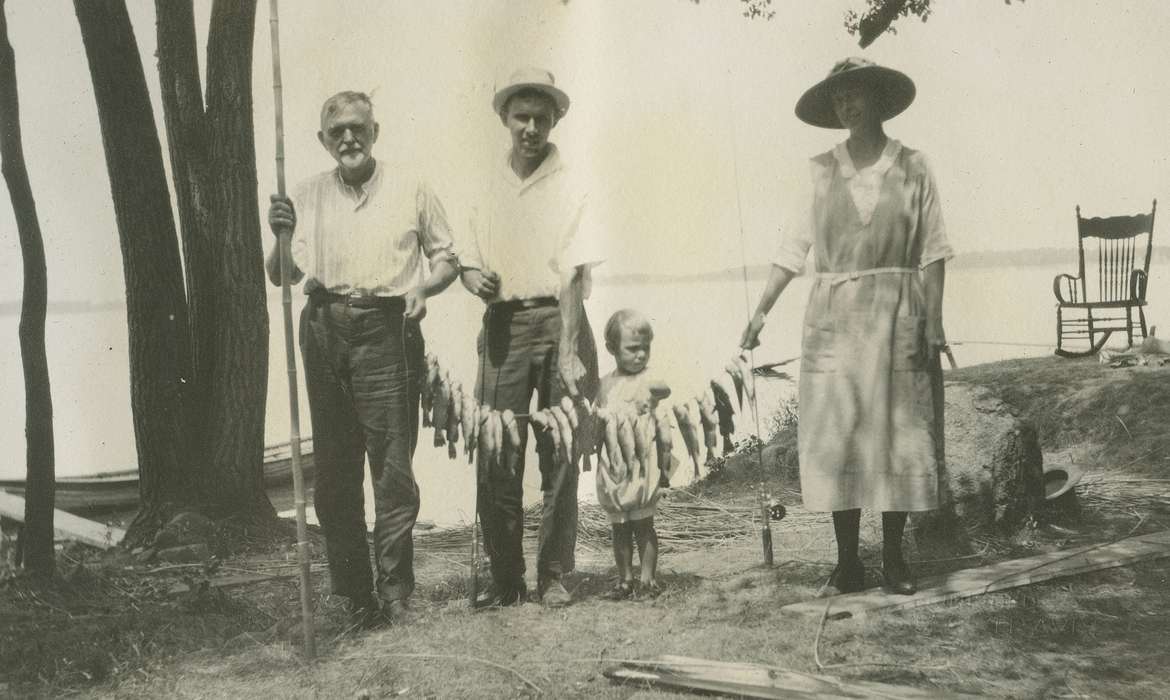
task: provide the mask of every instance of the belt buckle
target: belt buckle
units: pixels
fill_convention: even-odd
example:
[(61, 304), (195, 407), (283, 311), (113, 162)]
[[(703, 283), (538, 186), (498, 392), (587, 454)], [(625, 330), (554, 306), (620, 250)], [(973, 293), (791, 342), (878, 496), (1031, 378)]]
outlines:
[(538, 303), (536, 299), (522, 299), (519, 300), (521, 308), (527, 309), (535, 308)]

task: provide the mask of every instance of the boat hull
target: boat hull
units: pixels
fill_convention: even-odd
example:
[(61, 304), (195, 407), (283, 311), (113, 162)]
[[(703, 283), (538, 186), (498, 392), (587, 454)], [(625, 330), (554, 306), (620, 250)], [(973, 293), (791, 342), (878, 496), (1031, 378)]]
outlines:
[[(84, 477), (66, 477), (57, 479), (55, 483), (55, 508), (74, 513), (90, 513), (135, 508), (139, 501), (139, 482), (137, 470), (120, 470)], [(279, 488), (292, 483), (292, 460), (288, 442), (266, 447), (264, 454), (264, 481), (266, 488)], [(314, 464), (311, 437), (302, 440), (301, 468), (309, 484), (314, 472)], [(0, 490), (24, 497), (25, 480), (0, 480)]]

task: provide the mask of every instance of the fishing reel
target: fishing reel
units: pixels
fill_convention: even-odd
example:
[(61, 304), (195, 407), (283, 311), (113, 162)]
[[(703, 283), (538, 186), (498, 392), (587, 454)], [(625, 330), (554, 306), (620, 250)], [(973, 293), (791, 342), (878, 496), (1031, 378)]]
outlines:
[(787, 512), (786, 507), (770, 494), (765, 492), (760, 492), (758, 501), (761, 515), (765, 515), (769, 522), (782, 520), (786, 516)]
[(768, 498), (767, 504), (770, 521), (778, 521), (783, 519), (787, 515), (786, 507), (774, 498)]

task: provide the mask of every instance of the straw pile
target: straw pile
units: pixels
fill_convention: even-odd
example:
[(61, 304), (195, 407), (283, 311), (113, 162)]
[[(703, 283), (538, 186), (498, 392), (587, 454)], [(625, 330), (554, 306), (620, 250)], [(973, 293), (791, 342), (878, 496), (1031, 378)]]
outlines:
[[(683, 492), (674, 492), (670, 498), (660, 500), (654, 521), (662, 551), (679, 551), (699, 549), (733, 540), (756, 535), (758, 527), (755, 509), (741, 506), (726, 506)], [(608, 548), (611, 535), (611, 526), (604, 510), (598, 504), (580, 504), (578, 514), (578, 542), (587, 547)], [(470, 540), (469, 525), (420, 532), (415, 535), (416, 546), (431, 551), (458, 550), (466, 549)], [(541, 504), (537, 503), (526, 509), (525, 516), (526, 536), (535, 536), (539, 528)]]
[[(673, 491), (659, 501), (654, 520), (662, 552), (692, 551), (759, 537), (759, 510), (751, 505), (735, 505), (718, 503), (686, 491)], [(778, 551), (795, 551), (816, 550), (832, 544), (832, 532), (829, 520), (822, 514), (804, 511), (799, 505), (789, 505), (784, 520), (770, 522)], [(599, 505), (581, 503), (578, 514), (578, 545), (584, 548), (609, 551), (612, 529), (606, 513)], [(468, 524), (415, 533), (416, 548), (430, 552), (459, 551), (469, 548), (470, 530)], [(526, 509), (525, 516), (526, 537), (536, 538), (540, 521), (540, 503)], [(780, 497), (788, 504), (799, 503), (799, 495), (786, 490)]]
[[(677, 491), (660, 501), (654, 518), (662, 552), (692, 551), (759, 536), (759, 514), (756, 508), (745, 505), (723, 505), (685, 491)], [(1087, 474), (1075, 488), (1084, 508), (1104, 513), (1122, 513), (1139, 516), (1150, 511), (1170, 512), (1170, 479), (1142, 478), (1121, 472)], [(819, 559), (831, 553), (833, 538), (831, 524), (825, 514), (806, 512), (798, 505), (789, 505), (786, 518), (771, 523), (778, 554), (799, 559), (803, 556)], [(587, 549), (608, 550), (612, 527), (604, 510), (596, 504), (579, 505), (578, 522), (578, 544)], [(415, 533), (416, 546), (430, 552), (461, 551), (468, 548), (470, 540), (469, 525), (462, 525)], [(526, 537), (535, 537), (539, 528), (541, 506), (537, 503), (525, 510)], [(799, 503), (799, 494), (785, 491), (781, 499), (790, 504)], [(973, 540), (995, 548), (998, 538), (977, 537)]]
[(1119, 471), (1088, 474), (1075, 486), (1081, 503), (1086, 507), (1105, 512), (1114, 511), (1131, 511), (1139, 509), (1153, 509), (1170, 507), (1170, 479), (1141, 477)]

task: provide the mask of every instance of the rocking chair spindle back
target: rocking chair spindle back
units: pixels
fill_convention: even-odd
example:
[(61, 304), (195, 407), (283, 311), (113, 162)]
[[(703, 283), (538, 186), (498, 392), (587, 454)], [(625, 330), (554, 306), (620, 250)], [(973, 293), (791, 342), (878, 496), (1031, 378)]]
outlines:
[[(1148, 333), (1144, 311), (1152, 245), (1152, 236), (1156, 207), (1155, 199), (1149, 214), (1085, 218), (1077, 205), (1078, 253), (1078, 272), (1076, 276), (1061, 274), (1054, 279), (1053, 288), (1057, 301), (1057, 354), (1064, 356), (1090, 355), (1098, 351), (1115, 331), (1124, 331), (1131, 346), (1136, 332), (1144, 339)], [(1089, 348), (1079, 351), (1064, 348), (1064, 341), (1086, 339)]]

